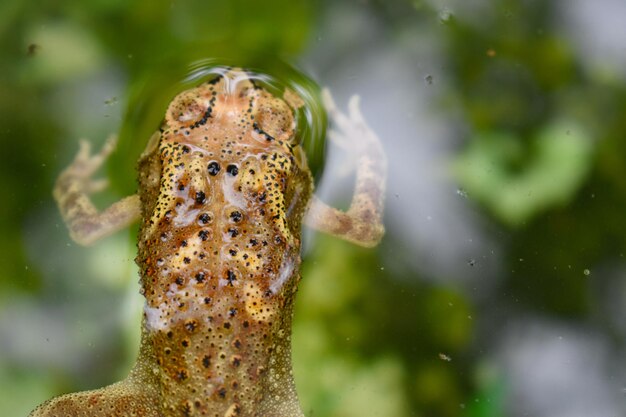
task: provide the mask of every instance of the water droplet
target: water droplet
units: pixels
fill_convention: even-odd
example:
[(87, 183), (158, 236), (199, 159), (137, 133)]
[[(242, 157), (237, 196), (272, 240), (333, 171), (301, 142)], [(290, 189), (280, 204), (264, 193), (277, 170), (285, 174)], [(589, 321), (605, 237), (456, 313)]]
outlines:
[(588, 269), (584, 269), (583, 272), (583, 273), (585, 276), (589, 276), (591, 273), (592, 272)]
[(434, 78), (431, 74), (429, 74), (424, 77), (424, 82), (425, 80), (426, 84), (431, 85), (433, 84)]
[(468, 194), (466, 190), (462, 188), (458, 188), (456, 191), (456, 194), (464, 198), (467, 198), (468, 196)]

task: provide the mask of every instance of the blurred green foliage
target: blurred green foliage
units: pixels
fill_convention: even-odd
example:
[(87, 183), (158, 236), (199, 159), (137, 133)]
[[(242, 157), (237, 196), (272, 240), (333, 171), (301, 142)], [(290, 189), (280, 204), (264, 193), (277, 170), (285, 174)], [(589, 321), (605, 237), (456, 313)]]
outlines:
[[(592, 324), (623, 346), (593, 292), (593, 285), (612, 285), (610, 278), (595, 275), (592, 266), (622, 262), (626, 247), (626, 140), (626, 84), (620, 79), (586, 69), (570, 40), (559, 31), (557, 1), (491, 0), (480, 25), (426, 0), (347, 1), (340, 3), (377, 21), (380, 37), (403, 50), (408, 62), (420, 61), (401, 35), (420, 27), (437, 40), (450, 87), (438, 104), (452, 125), (460, 113), (465, 125), (455, 127), (460, 139), (448, 166), (487, 229), (496, 235), (502, 266), (494, 293), (477, 294), (463, 285), (463, 278), (420, 272), (411, 265), (416, 251), (391, 231), (377, 251), (364, 250), (324, 237), (305, 261), (294, 327), (295, 374), (302, 401), (309, 416), (449, 416), (488, 417), (505, 415), (509, 384), (488, 355), (494, 337), (486, 330), (491, 322), (523, 313)], [(190, 65), (211, 57), (218, 62), (259, 69), (295, 81), (313, 96), (317, 94), (314, 82), (287, 65), (307, 53), (320, 33), (320, 22), (338, 6), (333, 0), (130, 1), (11, 0), (0, 3), (0, 234), (0, 325), (10, 316), (20, 337), (0, 339), (0, 416), (24, 416), (37, 402), (63, 392), (96, 387), (124, 374), (135, 353), (140, 305), (133, 262), (132, 234), (113, 238), (90, 250), (72, 247), (51, 200), (52, 182), (76, 151), (78, 137), (87, 137), (95, 146), (111, 133), (121, 134), (119, 148), (107, 167), (113, 188), (97, 198), (103, 205), (135, 190), (135, 161), (174, 95), (185, 87)], [(315, 131), (308, 148), (314, 167), (321, 172), (322, 142)], [(60, 345), (69, 356), (87, 352), (77, 360), (58, 363)], [(350, 60), (352, 48), (366, 50), (377, 45), (347, 45), (342, 53)], [(98, 318), (107, 322), (103, 329), (83, 324)], [(423, 81), (416, 63), (415, 83)], [(590, 268), (594, 282), (582, 272)]]
[(572, 196), (578, 191), (591, 166), (592, 158), (592, 139), (577, 128), (576, 123), (560, 121), (547, 126), (532, 140), (523, 141), (509, 133), (488, 133), (475, 137), (466, 151), (458, 158), (455, 170), (460, 184), (478, 201), (482, 202), (502, 220), (512, 225), (521, 225), (533, 216), (555, 205), (562, 205), (570, 201)]

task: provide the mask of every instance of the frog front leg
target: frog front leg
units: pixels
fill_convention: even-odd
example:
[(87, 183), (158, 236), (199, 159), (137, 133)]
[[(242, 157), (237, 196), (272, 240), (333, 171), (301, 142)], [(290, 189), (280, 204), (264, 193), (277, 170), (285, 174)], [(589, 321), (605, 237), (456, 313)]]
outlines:
[(332, 130), (327, 134), (334, 143), (350, 152), (355, 152), (357, 157), (356, 180), (355, 190), (348, 211), (342, 211), (329, 206), (314, 196), (312, 199), (305, 218), (305, 224), (317, 230), (333, 235), (361, 246), (372, 247), (378, 244), (384, 233), (384, 228), (382, 220), (384, 204), (384, 195), (387, 171), (387, 163), (385, 154), (379, 139), (376, 135), (367, 125), (359, 109), (359, 96), (354, 96), (349, 100), (349, 115), (343, 114), (336, 106), (328, 90), (323, 90), (322, 95), (323, 101), (329, 115), (339, 130)]
[(74, 160), (59, 176), (56, 182), (53, 194), (63, 218), (70, 232), (72, 239), (82, 245), (89, 245), (100, 239), (126, 227), (139, 218), (140, 214), (140, 201), (137, 195), (127, 197), (113, 204), (100, 213), (91, 201), (90, 194), (100, 191), (107, 186), (107, 182), (103, 180), (95, 180), (91, 177), (116, 147), (116, 137), (112, 135), (98, 153), (91, 155), (89, 142), (80, 141), (80, 149)]

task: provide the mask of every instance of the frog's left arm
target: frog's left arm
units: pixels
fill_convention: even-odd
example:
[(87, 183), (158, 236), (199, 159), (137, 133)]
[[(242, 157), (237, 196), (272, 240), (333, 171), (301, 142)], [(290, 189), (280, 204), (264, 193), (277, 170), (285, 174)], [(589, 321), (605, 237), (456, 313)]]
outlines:
[(329, 131), (329, 137), (333, 142), (349, 151), (357, 153), (356, 184), (350, 207), (346, 212), (329, 206), (314, 196), (311, 201), (305, 220), (305, 224), (312, 228), (338, 237), (362, 246), (372, 247), (378, 244), (384, 233), (384, 229), (382, 220), (384, 203), (384, 196), (387, 168), (385, 153), (375, 133), (367, 126), (359, 109), (359, 101), (358, 96), (353, 96), (349, 103), (349, 116), (342, 114), (337, 108), (328, 90), (324, 90), (322, 96), (326, 108), (331, 119), (335, 122), (341, 133), (334, 131)]
[(106, 181), (97, 181), (92, 179), (92, 175), (103, 163), (114, 149), (116, 141), (115, 136), (111, 136), (98, 153), (91, 155), (89, 142), (80, 141), (80, 149), (73, 162), (58, 177), (53, 193), (55, 199), (60, 209), (61, 214), (70, 231), (70, 235), (74, 241), (82, 245), (89, 245), (100, 239), (124, 228), (140, 218), (140, 201), (138, 195), (129, 196), (113, 204), (100, 213), (90, 199), (90, 194), (97, 192), (106, 187)]

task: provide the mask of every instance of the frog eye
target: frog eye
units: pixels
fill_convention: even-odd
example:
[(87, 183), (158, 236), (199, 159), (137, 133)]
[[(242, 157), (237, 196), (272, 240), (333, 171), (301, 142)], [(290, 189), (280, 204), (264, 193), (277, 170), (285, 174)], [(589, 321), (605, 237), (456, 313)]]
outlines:
[(194, 94), (187, 92), (183, 92), (176, 97), (170, 104), (166, 113), (166, 120), (169, 126), (174, 127), (197, 127), (206, 123), (212, 112), (212, 108), (206, 100)]

